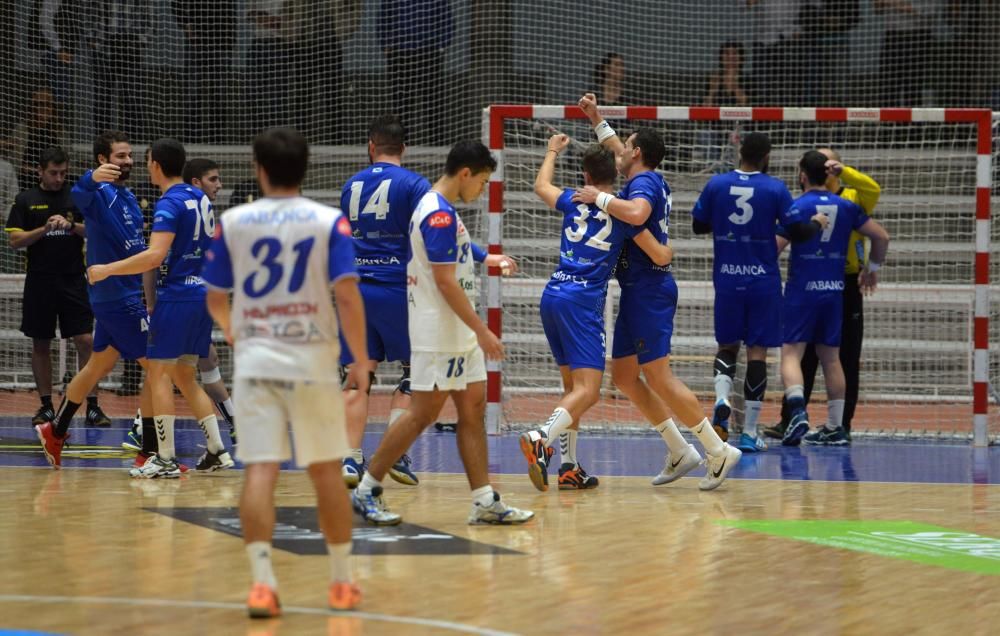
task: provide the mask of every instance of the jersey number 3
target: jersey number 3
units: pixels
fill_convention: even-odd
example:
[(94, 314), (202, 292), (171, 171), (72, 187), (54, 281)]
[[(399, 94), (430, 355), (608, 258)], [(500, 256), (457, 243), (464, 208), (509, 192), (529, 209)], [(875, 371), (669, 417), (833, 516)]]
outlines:
[[(251, 253), (259, 266), (243, 281), (243, 291), (249, 298), (259, 298), (271, 292), (284, 278), (285, 270), (284, 265), (278, 260), (282, 251), (282, 243), (277, 238), (260, 238), (251, 247)], [(288, 285), (288, 293), (294, 293), (300, 290), (305, 280), (308, 258), (316, 239), (311, 237), (293, 244), (292, 249), (296, 254)]]
[(737, 225), (744, 225), (750, 222), (755, 212), (749, 202), (754, 193), (754, 188), (748, 187), (730, 186), (729, 194), (737, 197), (735, 204), (739, 210), (729, 215), (728, 220)]

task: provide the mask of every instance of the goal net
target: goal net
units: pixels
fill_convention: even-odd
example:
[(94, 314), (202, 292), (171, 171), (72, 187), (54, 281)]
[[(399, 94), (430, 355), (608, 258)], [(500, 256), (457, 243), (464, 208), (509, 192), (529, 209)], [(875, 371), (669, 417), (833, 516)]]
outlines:
[[(997, 408), (987, 409), (988, 379), (996, 381), (997, 355), (988, 353), (1000, 333), (995, 320), (1000, 304), (996, 289), (988, 301), (988, 282), (998, 280), (997, 248), (1000, 228), (989, 225), (992, 122), (990, 111), (880, 109), (608, 107), (601, 112), (620, 131), (649, 126), (664, 136), (668, 153), (660, 169), (672, 189), (670, 235), (680, 296), (672, 340), (672, 368), (710, 407), (712, 400), (712, 362), (716, 348), (713, 329), (712, 240), (692, 234), (690, 210), (711, 175), (735, 169), (740, 138), (749, 131), (767, 132), (773, 145), (769, 171), (797, 192), (797, 162), (805, 150), (820, 147), (836, 148), (845, 163), (875, 178), (883, 192), (873, 213), (893, 238), (877, 292), (864, 300), (864, 339), (859, 402), (852, 429), (862, 435), (971, 437), (975, 427), (979, 441), (999, 432)], [(539, 306), (540, 294), (557, 263), (562, 216), (543, 205), (531, 190), (550, 135), (559, 130), (576, 140), (559, 161), (555, 182), (561, 187), (581, 186), (580, 151), (595, 140), (587, 120), (576, 106), (494, 106), (485, 112), (484, 134), (502, 161), (487, 203), (493, 247), (518, 258), (522, 271), (514, 280), (493, 278), (490, 283), (492, 321), (502, 331), (509, 358), (492, 374), (491, 413), (496, 422), (518, 427), (544, 421), (559, 400), (560, 377), (541, 328)], [(585, 416), (584, 424), (604, 426), (648, 426), (628, 400), (607, 383), (601, 403)], [(777, 422), (782, 387), (776, 349), (769, 356), (769, 391), (762, 422)], [(619, 290), (613, 283), (605, 311), (609, 351)], [(812, 399), (814, 419), (823, 419), (825, 395), (820, 372)], [(742, 366), (733, 393), (741, 393)]]

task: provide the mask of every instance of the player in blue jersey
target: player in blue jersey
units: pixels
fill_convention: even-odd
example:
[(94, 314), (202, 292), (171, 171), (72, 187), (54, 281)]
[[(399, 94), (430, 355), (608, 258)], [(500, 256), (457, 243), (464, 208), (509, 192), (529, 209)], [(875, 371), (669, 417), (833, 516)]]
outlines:
[[(617, 387), (624, 392), (662, 436), (669, 450), (664, 469), (653, 481), (654, 485), (672, 482), (702, 463), (699, 452), (684, 440), (663, 406), (669, 407), (687, 427), (691, 429), (706, 449), (708, 473), (698, 486), (704, 491), (717, 488), (740, 459), (741, 452), (720, 439), (703, 413), (696, 396), (672, 371), (670, 365), (670, 343), (678, 293), (670, 265), (659, 266), (631, 240), (626, 245), (619, 263), (617, 275), (621, 290), (620, 306), (614, 333), (612, 375)], [(653, 129), (641, 129), (629, 135), (624, 143), (599, 113), (595, 96), (587, 93), (578, 103), (592, 123), (599, 141), (617, 155), (619, 171), (627, 180), (618, 196), (587, 186), (579, 190), (574, 198), (577, 202), (596, 203), (600, 209), (625, 222), (648, 229), (659, 242), (667, 244), (671, 199), (667, 183), (656, 171), (666, 152), (662, 137)]]
[[(658, 241), (647, 229), (632, 226), (610, 216), (592, 204), (573, 203), (574, 189), (560, 189), (552, 183), (557, 157), (570, 142), (569, 136), (558, 134), (550, 138), (546, 155), (535, 181), (535, 192), (547, 205), (563, 214), (559, 264), (543, 291), (540, 307), (543, 329), (562, 377), (564, 395), (545, 426), (521, 435), (521, 445), (529, 466), (529, 476), (537, 489), (544, 491), (548, 488), (547, 462), (554, 451), (547, 447), (544, 462), (539, 461), (534, 449), (534, 440), (539, 439), (547, 446), (555, 439), (550, 435), (553, 424), (569, 418), (571, 426), (559, 435), (561, 458), (558, 483), (560, 489), (584, 489), (596, 487), (599, 480), (582, 469), (576, 456), (577, 432), (581, 416), (600, 399), (600, 390), (605, 364), (604, 308), (608, 284), (626, 240), (632, 238), (660, 267), (669, 264), (672, 257), (672, 248)], [(583, 152), (582, 163), (584, 182), (606, 193), (612, 193), (616, 175), (615, 156), (607, 149), (595, 144)]]
[(714, 362), (714, 380), (716, 397), (712, 424), (722, 439), (728, 439), (728, 421), (731, 413), (730, 396), (741, 344), (747, 348), (747, 367), (744, 384), (745, 424), (737, 446), (744, 452), (757, 452), (768, 448), (756, 429), (767, 384), (766, 349), (781, 346), (781, 281), (775, 237), (777, 222), (786, 227), (794, 240), (806, 240), (819, 230), (826, 217), (800, 218), (792, 207), (792, 197), (782, 180), (767, 175), (771, 145), (768, 137), (761, 133), (750, 133), (741, 141), (739, 169), (712, 177), (701, 193), (692, 212), (694, 233), (700, 234), (712, 233), (714, 238), (714, 261), (713, 268), (715, 333), (718, 349)]
[[(93, 340), (93, 353), (87, 363), (68, 385), (54, 421), (41, 423), (35, 427), (47, 459), (57, 469), (61, 464), (61, 454), (71, 420), (83, 400), (99, 381), (113, 370), (119, 358), (138, 361), (145, 367), (147, 320), (146, 309), (142, 301), (142, 284), (140, 275), (104, 281), (89, 288), (90, 300), (96, 323)], [(98, 167), (85, 173), (71, 190), (72, 199), (84, 218), (87, 234), (87, 264), (108, 263), (145, 250), (142, 213), (134, 196), (125, 186), (133, 164), (132, 149), (127, 136), (119, 131), (108, 131), (95, 138), (93, 153)], [(148, 381), (142, 391), (140, 402), (143, 408), (152, 408)]]
[(148, 361), (148, 380), (153, 392), (152, 411), (158, 446), (156, 454), (140, 453), (130, 474), (136, 477), (177, 477), (182, 471), (175, 458), (174, 439), (175, 407), (171, 382), (181, 391), (206, 437), (207, 449), (197, 465), (197, 470), (212, 471), (228, 468), (234, 465), (222, 442), (212, 402), (196, 380), (197, 359), (207, 356), (211, 339), (212, 320), (205, 305), (206, 290), (200, 276), (204, 254), (211, 244), (215, 226), (214, 211), (208, 198), (202, 191), (183, 182), (182, 173), (187, 155), (182, 144), (174, 139), (160, 139), (152, 144), (147, 163), (150, 180), (163, 193), (155, 205), (149, 249), (114, 263), (93, 265), (88, 268), (88, 277), (93, 285), (112, 277), (127, 277), (157, 269), (156, 284), (156, 302), (149, 322)]
[[(819, 445), (845, 445), (850, 442), (842, 426), (846, 383), (839, 355), (843, 318), (842, 309), (846, 259), (852, 231), (856, 230), (871, 240), (870, 262), (882, 266), (888, 248), (889, 236), (882, 226), (868, 217), (860, 206), (827, 190), (827, 155), (811, 149), (801, 158), (799, 180), (805, 192), (795, 201), (789, 216), (804, 218), (822, 214), (828, 221), (823, 231), (804, 241), (792, 244), (783, 308), (784, 332), (781, 361), (782, 377), (791, 418), (782, 440), (783, 445), (796, 445), (800, 442)], [(809, 424), (805, 406), (801, 361), (808, 344), (813, 344), (822, 366), (828, 401), (828, 422), (808, 435)], [(783, 230), (777, 244), (781, 250), (788, 244)]]

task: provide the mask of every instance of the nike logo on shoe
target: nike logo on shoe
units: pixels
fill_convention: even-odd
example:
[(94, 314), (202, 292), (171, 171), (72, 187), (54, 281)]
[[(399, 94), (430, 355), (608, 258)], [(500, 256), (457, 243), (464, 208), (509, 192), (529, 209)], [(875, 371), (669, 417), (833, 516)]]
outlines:
[(671, 469), (675, 469), (682, 462), (684, 458), (683, 454), (676, 462), (671, 461), (670, 466)]
[(725, 467), (728, 460), (728, 456), (724, 458), (724, 460), (720, 466), (718, 471), (713, 471), (713, 477), (716, 478), (720, 477)]

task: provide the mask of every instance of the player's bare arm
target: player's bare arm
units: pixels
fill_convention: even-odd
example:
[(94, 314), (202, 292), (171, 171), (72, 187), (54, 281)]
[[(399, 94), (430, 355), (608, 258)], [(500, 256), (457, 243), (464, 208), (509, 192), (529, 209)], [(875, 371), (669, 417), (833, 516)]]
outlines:
[(652, 207), (648, 200), (643, 198), (629, 199), (623, 199), (602, 191), (593, 186), (585, 186), (576, 190), (572, 200), (579, 203), (595, 204), (610, 215), (619, 220), (636, 226), (644, 224), (652, 212)]
[(488, 254), (485, 258), (483, 262), (487, 267), (500, 267), (502, 276), (509, 276), (517, 272), (519, 267), (515, 259), (509, 255), (503, 254)]
[[(333, 284), (333, 290), (339, 322), (343, 336), (352, 355), (355, 360), (362, 360), (367, 357), (366, 328), (363, 301), (358, 286), (358, 279), (353, 277), (342, 277)], [(347, 369), (347, 386), (355, 386), (358, 390), (349, 395), (344, 399), (351, 401), (358, 399), (363, 392), (367, 392), (370, 378), (364, 365), (352, 364)]]
[(456, 275), (456, 266), (452, 264), (431, 264), (436, 287), (452, 311), (476, 334), (478, 342), (487, 358), (493, 360), (502, 360), (504, 353), (504, 348), (500, 341), (481, 320), (459, 284)]
[(229, 295), (228, 291), (221, 291), (208, 288), (206, 298), (206, 305), (209, 313), (222, 330), (226, 341), (229, 345), (233, 345), (233, 337), (231, 331), (231, 313)]
[(175, 236), (173, 232), (153, 232), (147, 249), (126, 259), (107, 264), (100, 264), (89, 266), (87, 272), (90, 283), (94, 284), (112, 276), (116, 276), (142, 274), (160, 266), (166, 257)]
[(620, 138), (603, 118), (599, 113), (596, 95), (593, 93), (587, 93), (578, 100), (578, 106), (582, 109), (595, 129), (599, 142), (618, 156), (624, 151), (624, 144)]
[(869, 261), (859, 276), (859, 285), (863, 294), (868, 295), (873, 294), (877, 287), (878, 271), (884, 263), (890, 239), (889, 235), (883, 226), (870, 218), (865, 224), (858, 228), (858, 232), (871, 240), (871, 249)]
[(556, 134), (549, 138), (545, 156), (537, 174), (534, 186), (535, 193), (550, 208), (555, 209), (557, 201), (563, 191), (553, 184), (555, 167), (558, 157), (571, 141), (568, 135), (562, 134)]
[(673, 248), (669, 245), (663, 244), (656, 240), (652, 233), (647, 229), (633, 238), (633, 240), (636, 244), (657, 266), (664, 267), (668, 265), (672, 262), (673, 254)]
[(102, 183), (112, 183), (118, 180), (121, 175), (121, 169), (116, 165), (111, 163), (107, 163), (101, 165), (92, 172), (92, 178), (95, 182)]

